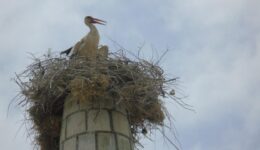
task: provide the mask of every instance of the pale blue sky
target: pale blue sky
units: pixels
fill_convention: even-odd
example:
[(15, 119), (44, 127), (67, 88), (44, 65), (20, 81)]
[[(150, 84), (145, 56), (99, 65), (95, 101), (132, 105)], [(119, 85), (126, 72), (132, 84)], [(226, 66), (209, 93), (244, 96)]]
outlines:
[[(90, 0), (86, 1), (82, 0), (75, 1), (71, 0), (47, 0), (43, 1), (27, 0), (0, 0), (0, 7), (0, 88), (1, 92), (0, 101), (0, 144), (2, 150), (24, 150), (33, 149), (30, 139), (26, 137), (25, 126), (22, 126), (23, 112), (17, 107), (12, 107), (8, 117), (6, 117), (8, 104), (19, 89), (10, 79), (17, 72), (21, 71), (31, 62), (27, 52), (31, 52), (41, 56), (49, 48), (57, 52), (73, 45), (85, 35), (88, 31), (82, 20), (87, 14), (108, 21), (107, 26), (98, 26), (101, 37), (101, 44), (109, 45), (112, 51), (117, 49), (109, 39), (113, 39), (130, 51), (137, 52), (137, 48), (145, 42), (145, 46), (142, 53), (146, 57), (156, 56), (155, 49), (159, 55), (166, 49), (171, 49), (161, 63), (168, 75), (180, 77), (180, 87), (188, 97), (185, 101), (194, 106), (196, 113), (185, 110), (173, 103), (166, 103), (167, 107), (174, 117), (174, 122), (178, 132), (178, 138), (184, 150), (255, 150), (260, 149), (260, 108), (260, 27), (260, 1), (256, 0), (184, 0), (180, 1), (174, 0), (143, 0), (121, 1), (117, 0), (103, 1)], [(145, 150), (169, 150), (174, 148), (164, 143), (160, 134), (152, 135), (155, 142), (144, 141)]]

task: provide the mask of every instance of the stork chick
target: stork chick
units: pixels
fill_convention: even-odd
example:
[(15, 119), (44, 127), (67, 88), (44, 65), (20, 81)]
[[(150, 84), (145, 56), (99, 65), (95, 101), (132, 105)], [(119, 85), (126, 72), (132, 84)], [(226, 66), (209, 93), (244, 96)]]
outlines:
[(97, 51), (99, 43), (99, 34), (97, 29), (94, 25), (94, 24), (98, 24), (105, 25), (106, 22), (102, 20), (95, 18), (94, 18), (90, 16), (86, 16), (84, 22), (85, 20), (85, 23), (90, 29), (89, 33), (84, 37), (77, 43), (72, 47), (60, 53), (62, 54), (66, 54), (68, 55), (71, 51), (72, 49), (72, 57), (74, 56), (85, 57), (90, 60), (94, 60), (96, 59)]

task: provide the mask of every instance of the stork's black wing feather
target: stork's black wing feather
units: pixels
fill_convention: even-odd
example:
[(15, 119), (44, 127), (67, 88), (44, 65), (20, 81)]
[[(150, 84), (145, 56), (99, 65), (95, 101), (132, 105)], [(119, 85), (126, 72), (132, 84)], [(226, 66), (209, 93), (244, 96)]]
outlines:
[(70, 48), (61, 52), (60, 55), (64, 54), (69, 55), (69, 54), (71, 51), (73, 47), (70, 47)]

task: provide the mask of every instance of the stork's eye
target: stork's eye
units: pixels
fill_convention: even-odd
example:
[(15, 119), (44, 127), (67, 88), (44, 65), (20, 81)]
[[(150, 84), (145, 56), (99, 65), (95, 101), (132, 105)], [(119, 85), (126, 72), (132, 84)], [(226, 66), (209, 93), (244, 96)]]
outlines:
[(90, 16), (85, 17), (88, 19), (92, 19), (92, 17)]

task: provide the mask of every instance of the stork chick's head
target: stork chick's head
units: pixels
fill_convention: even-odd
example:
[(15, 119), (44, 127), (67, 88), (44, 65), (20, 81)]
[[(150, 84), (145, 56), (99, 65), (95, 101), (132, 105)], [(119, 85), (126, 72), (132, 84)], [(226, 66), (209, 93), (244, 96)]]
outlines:
[(106, 23), (107, 22), (100, 19), (94, 18), (90, 16), (86, 16), (84, 22), (85, 20), (85, 23), (86, 25), (91, 24), (98, 24), (105, 25)]

